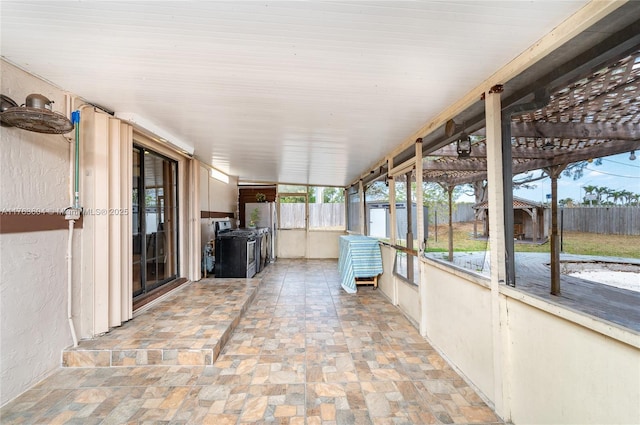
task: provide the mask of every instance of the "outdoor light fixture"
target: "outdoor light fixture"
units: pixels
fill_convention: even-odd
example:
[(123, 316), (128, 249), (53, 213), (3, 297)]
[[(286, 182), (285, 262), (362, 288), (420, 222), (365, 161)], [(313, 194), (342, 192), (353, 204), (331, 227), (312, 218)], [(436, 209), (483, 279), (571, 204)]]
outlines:
[(630, 154), (629, 160), (633, 161), (634, 160), (636, 159), (635, 151), (631, 151)]
[(457, 140), (457, 146), (456, 150), (459, 158), (469, 157), (471, 153), (471, 141), (470, 137), (467, 133), (463, 132), (461, 135), (460, 139)]

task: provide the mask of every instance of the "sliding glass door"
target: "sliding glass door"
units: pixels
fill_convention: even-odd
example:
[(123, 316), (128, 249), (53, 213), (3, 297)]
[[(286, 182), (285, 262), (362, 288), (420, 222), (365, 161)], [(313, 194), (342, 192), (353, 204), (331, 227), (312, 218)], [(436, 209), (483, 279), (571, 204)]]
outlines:
[(178, 218), (177, 191), (177, 163), (159, 154), (136, 145), (133, 150), (133, 206), (132, 210), (133, 230), (133, 296), (140, 298), (157, 288), (177, 278), (178, 274), (177, 230)]

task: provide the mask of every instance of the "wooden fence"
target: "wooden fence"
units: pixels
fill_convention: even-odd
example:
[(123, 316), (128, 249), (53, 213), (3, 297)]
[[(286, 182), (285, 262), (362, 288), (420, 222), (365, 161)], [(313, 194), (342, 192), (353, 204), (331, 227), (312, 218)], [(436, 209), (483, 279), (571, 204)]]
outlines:
[(603, 234), (636, 235), (640, 235), (640, 207), (636, 206), (627, 207), (621, 206), (595, 206), (593, 207), (570, 207), (562, 208), (563, 227), (565, 231), (572, 231)]
[[(625, 207), (621, 206), (595, 206), (593, 207), (568, 207), (562, 208), (563, 227), (565, 231), (573, 231), (589, 233), (631, 235), (640, 235), (640, 207), (636, 206)], [(309, 204), (309, 228), (337, 229), (345, 227), (345, 217), (344, 204), (336, 203), (328, 204)], [(282, 203), (280, 207), (280, 220), (282, 228), (304, 228), (304, 204), (290, 204)], [(453, 214), (453, 222), (466, 222), (473, 221), (473, 210), (470, 204), (458, 204)], [(438, 219), (439, 223), (444, 223), (448, 221), (448, 215), (439, 214)], [(432, 213), (428, 212), (429, 222), (433, 221)]]
[[(331, 229), (344, 229), (345, 225), (345, 211), (344, 204), (340, 203), (324, 203), (322, 204), (309, 204), (309, 227), (312, 229), (316, 228)], [(305, 205), (301, 203), (280, 203), (280, 218), (281, 228), (287, 229), (304, 228)]]

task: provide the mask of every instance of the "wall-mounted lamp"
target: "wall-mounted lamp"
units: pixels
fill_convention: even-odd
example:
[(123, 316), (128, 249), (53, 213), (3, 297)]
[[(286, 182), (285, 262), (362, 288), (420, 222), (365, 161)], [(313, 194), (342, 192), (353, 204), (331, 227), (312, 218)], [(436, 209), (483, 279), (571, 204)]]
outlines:
[(456, 149), (459, 158), (469, 157), (471, 153), (471, 141), (470, 136), (466, 133), (464, 131), (461, 135), (460, 139), (457, 140)]
[(636, 159), (635, 151), (631, 151), (630, 154), (629, 160), (633, 161), (634, 160)]

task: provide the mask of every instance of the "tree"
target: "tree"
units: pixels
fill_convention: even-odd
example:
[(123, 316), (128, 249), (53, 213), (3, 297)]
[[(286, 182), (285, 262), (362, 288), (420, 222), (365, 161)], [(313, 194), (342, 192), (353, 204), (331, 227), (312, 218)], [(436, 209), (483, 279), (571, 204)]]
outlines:
[[(389, 191), (386, 183), (381, 181), (375, 181), (366, 187), (365, 193), (367, 202), (389, 202)], [(394, 181), (390, 180), (391, 185)]]
[(587, 204), (587, 197), (589, 201), (589, 204), (592, 204), (593, 198), (594, 195), (595, 197), (595, 191), (599, 188), (596, 186), (592, 185), (588, 185), (583, 187), (585, 191), (585, 199), (583, 199), (583, 204)]
[(574, 200), (571, 198), (565, 198), (557, 201), (559, 205), (565, 207), (563, 206), (572, 207), (574, 204)]
[(602, 204), (602, 200), (603, 196), (606, 196), (610, 191), (610, 189), (606, 187), (597, 187), (595, 191), (597, 199), (597, 204)]
[(328, 187), (324, 189), (323, 198), (323, 203), (341, 203), (345, 201), (344, 194), (344, 190), (340, 188), (332, 187)]
[(620, 197), (623, 205), (630, 205), (631, 201), (631, 198), (633, 194), (634, 193), (626, 190), (622, 190), (620, 193)]
[(596, 158), (595, 160), (591, 160), (581, 161), (574, 163), (568, 165), (563, 172), (563, 175), (574, 178), (572, 180), (578, 180), (583, 177), (585, 168), (592, 164), (596, 166), (602, 165), (602, 158)]

